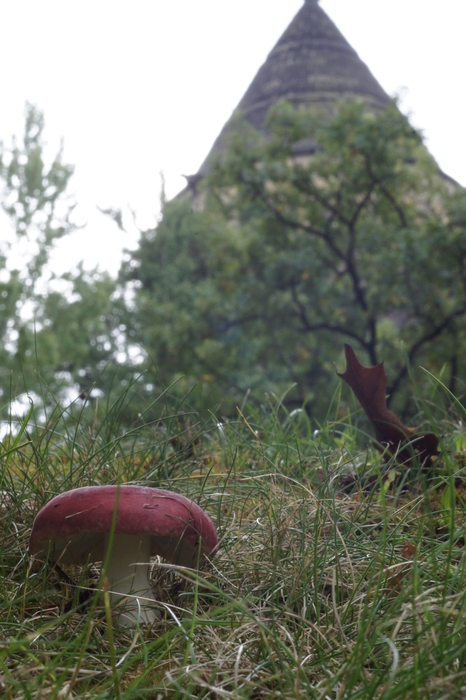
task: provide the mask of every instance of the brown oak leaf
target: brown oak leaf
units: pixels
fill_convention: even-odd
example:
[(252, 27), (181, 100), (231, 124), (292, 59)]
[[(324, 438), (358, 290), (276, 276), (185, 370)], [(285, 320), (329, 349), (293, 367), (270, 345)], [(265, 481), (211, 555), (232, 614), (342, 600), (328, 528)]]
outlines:
[[(350, 345), (345, 344), (346, 370), (338, 375), (349, 384), (371, 423), (373, 427), (378, 444), (395, 456), (399, 463), (406, 463), (414, 456), (419, 457), (424, 464), (428, 464), (433, 456), (438, 455), (438, 436), (432, 433), (417, 433), (405, 426), (399, 418), (387, 407), (386, 398), (387, 377), (383, 362), (373, 367), (365, 367), (359, 362), (353, 349)], [(408, 443), (401, 448), (402, 443)]]

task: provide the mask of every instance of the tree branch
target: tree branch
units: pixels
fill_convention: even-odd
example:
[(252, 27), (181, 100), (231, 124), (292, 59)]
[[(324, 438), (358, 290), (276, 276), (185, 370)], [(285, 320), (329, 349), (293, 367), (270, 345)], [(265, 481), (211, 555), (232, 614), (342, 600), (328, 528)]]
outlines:
[(444, 321), (433, 328), (418, 339), (411, 348), (408, 354), (408, 361), (405, 366), (401, 369), (397, 376), (388, 389), (390, 397), (395, 394), (404, 378), (406, 377), (408, 370), (408, 365), (413, 363), (415, 357), (424, 345), (430, 341), (440, 336), (456, 318), (466, 315), (466, 304), (459, 309), (445, 318)]

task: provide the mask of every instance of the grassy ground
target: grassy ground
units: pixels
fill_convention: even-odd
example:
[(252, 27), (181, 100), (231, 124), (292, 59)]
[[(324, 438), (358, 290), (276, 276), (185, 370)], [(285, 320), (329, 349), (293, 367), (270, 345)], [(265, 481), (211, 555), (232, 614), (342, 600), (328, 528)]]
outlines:
[[(465, 508), (462, 485), (465, 478), (462, 426), (453, 414), (442, 421), (443, 453), (432, 472), (391, 470), (356, 427), (329, 421), (317, 431), (303, 412), (288, 413), (274, 404), (255, 414), (245, 406), (236, 421), (219, 425), (216, 418), (200, 426), (179, 411), (153, 426), (123, 431), (119, 421), (124, 412), (124, 400), (99, 417), (94, 405), (54, 412), (32, 430), (33, 413), (27, 429), (6, 436), (1, 447), (0, 560), (0, 696), (7, 699), (66, 698), (173, 698), (297, 698), (335, 699), (352, 698), (466, 698), (466, 561), (464, 545)], [(191, 497), (209, 512), (218, 528), (221, 545), (209, 567), (200, 574), (154, 562), (152, 581), (162, 618), (153, 626), (129, 631), (115, 627), (100, 595), (92, 591), (98, 581), (99, 569), (67, 570), (69, 581), (27, 555), (28, 539), (35, 514), (53, 495), (77, 486), (130, 481), (170, 489)], [(91, 590), (88, 600), (80, 604), (78, 585)], [(364, 489), (369, 476), (376, 477), (375, 488)]]

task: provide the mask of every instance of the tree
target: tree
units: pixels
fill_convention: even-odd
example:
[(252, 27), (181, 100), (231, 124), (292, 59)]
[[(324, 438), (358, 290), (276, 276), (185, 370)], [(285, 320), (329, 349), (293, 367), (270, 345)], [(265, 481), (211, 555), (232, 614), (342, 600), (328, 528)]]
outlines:
[[(142, 236), (139, 249), (125, 266), (123, 276), (135, 284), (133, 333), (166, 378), (185, 375), (185, 381), (214, 386), (218, 397), (228, 395), (237, 402), (247, 390), (281, 393), (289, 390), (288, 401), (305, 402), (318, 414), (327, 406), (336, 383), (335, 362), (342, 366), (342, 345), (348, 341), (365, 354), (368, 364), (375, 364), (385, 357), (392, 367), (390, 394), (405, 406), (404, 386), (409, 364), (420, 364), (448, 379), (451, 387), (464, 378), (459, 360), (464, 348), (466, 225), (465, 191), (441, 174), (419, 137), (393, 103), (382, 113), (372, 114), (359, 102), (343, 103), (332, 116), (279, 104), (269, 113), (267, 137), (243, 123), (232, 136), (229, 148), (205, 182), (202, 211), (193, 211), (189, 201), (174, 201), (166, 205), (160, 225)], [(313, 155), (300, 156), (299, 145), (311, 135), (316, 145)]]
[(6, 410), (8, 400), (26, 391), (40, 404), (47, 404), (47, 395), (70, 399), (97, 383), (98, 388), (108, 388), (102, 373), (107, 364), (118, 365), (117, 358), (123, 343), (118, 312), (118, 303), (114, 298), (117, 283), (107, 275), (85, 271), (81, 265), (60, 278), (50, 270), (50, 255), (56, 241), (78, 229), (73, 220), (75, 204), (68, 191), (74, 168), (63, 162), (63, 148), (49, 164), (44, 154), (44, 116), (35, 106), (26, 105), (24, 138), (20, 144), (15, 138), (10, 148), (0, 142), (0, 204), (2, 212), (2, 254), (0, 258), (0, 394), (4, 397)]

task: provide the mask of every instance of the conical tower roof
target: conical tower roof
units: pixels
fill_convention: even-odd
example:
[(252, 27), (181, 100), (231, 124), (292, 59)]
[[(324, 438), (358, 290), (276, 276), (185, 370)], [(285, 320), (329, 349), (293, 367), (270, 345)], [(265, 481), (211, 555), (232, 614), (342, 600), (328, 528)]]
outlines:
[[(234, 114), (240, 114), (257, 129), (263, 128), (265, 116), (272, 105), (281, 99), (285, 99), (295, 106), (332, 105), (343, 98), (362, 98), (372, 107), (384, 107), (389, 98), (368, 68), (321, 7), (316, 0), (305, 0), (304, 4), (270, 53), (235, 110)], [(207, 172), (215, 156), (224, 149), (231, 124), (229, 119), (217, 138), (209, 154), (199, 169), (198, 174), (189, 178), (193, 183)]]

